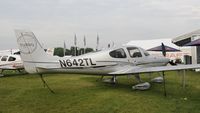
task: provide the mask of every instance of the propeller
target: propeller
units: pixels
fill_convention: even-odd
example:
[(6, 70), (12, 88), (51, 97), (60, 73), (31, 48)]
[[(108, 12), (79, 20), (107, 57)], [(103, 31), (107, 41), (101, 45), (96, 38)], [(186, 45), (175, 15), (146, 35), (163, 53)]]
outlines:
[(166, 56), (166, 52), (165, 45), (162, 43), (161, 42), (162, 52), (163, 56), (165, 57)]
[[(162, 52), (163, 56), (166, 57), (166, 49), (164, 44), (162, 43), (161, 42)], [(170, 60), (168, 63), (171, 65), (178, 65), (172, 61), (174, 60)]]

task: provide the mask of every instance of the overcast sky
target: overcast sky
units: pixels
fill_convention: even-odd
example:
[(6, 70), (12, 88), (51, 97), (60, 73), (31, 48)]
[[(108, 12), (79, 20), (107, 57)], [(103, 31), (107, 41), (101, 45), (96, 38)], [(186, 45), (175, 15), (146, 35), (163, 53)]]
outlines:
[(0, 50), (4, 49), (17, 48), (16, 40), (14, 32), (14, 29), (28, 29), (34, 32), (37, 37), (45, 47), (54, 47), (63, 46), (63, 41), (65, 41), (68, 47), (73, 45), (74, 36), (75, 32), (77, 35), (78, 45), (83, 46), (83, 37), (86, 36), (87, 40), (87, 45), (95, 48), (97, 32), (99, 34), (100, 40), (100, 46), (102, 47), (114, 41), (116, 45), (124, 44), (131, 40), (146, 39), (173, 38), (178, 36), (195, 30), (200, 29), (200, 4), (199, 0), (0, 0)]

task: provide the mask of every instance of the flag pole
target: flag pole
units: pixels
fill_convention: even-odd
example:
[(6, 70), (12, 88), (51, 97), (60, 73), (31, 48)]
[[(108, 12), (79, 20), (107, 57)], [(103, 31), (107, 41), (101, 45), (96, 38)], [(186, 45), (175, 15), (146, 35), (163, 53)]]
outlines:
[(75, 50), (75, 54), (74, 54), (76, 57), (76, 51), (77, 53), (76, 49), (77, 41), (76, 35), (75, 33), (74, 40)]
[(64, 46), (63, 51), (64, 57), (66, 54), (65, 55), (66, 50), (66, 45), (64, 40)]
[(84, 55), (86, 52), (86, 38), (84, 34)]
[(98, 51), (99, 41), (99, 35), (97, 33), (97, 40), (96, 51)]

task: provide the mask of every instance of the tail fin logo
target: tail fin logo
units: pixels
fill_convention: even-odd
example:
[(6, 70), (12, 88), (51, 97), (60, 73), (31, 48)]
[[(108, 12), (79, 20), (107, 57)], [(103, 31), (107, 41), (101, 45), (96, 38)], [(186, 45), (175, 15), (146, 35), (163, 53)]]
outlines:
[(18, 39), (17, 41), (19, 45), (19, 49), (20, 49), (22, 53), (26, 54), (30, 54), (34, 52), (37, 48), (37, 42), (34, 37), (34, 36), (30, 34), (26, 34), (25, 33), (21, 34), (21, 35)]

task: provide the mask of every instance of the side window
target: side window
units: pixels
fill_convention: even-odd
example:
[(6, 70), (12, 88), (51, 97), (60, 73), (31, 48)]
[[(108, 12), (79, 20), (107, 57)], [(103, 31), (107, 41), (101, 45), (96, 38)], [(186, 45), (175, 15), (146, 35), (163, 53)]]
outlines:
[(8, 61), (15, 61), (16, 59), (17, 58), (10, 56), (12, 57), (9, 57)]
[(128, 51), (130, 55), (130, 57), (134, 58), (141, 57), (142, 57), (142, 55), (139, 49), (134, 47), (130, 47), (132, 48), (127, 48)]
[(116, 58), (126, 58), (126, 55), (123, 49), (121, 49), (123, 48), (112, 51), (109, 53), (111, 57)]
[(2, 61), (7, 61), (8, 56), (3, 56), (1, 60)]
[(145, 51), (144, 51), (144, 55), (147, 56), (151, 55), (147, 52)]
[(143, 52), (145, 56), (149, 56), (150, 54), (145, 50), (141, 48), (141, 49)]

